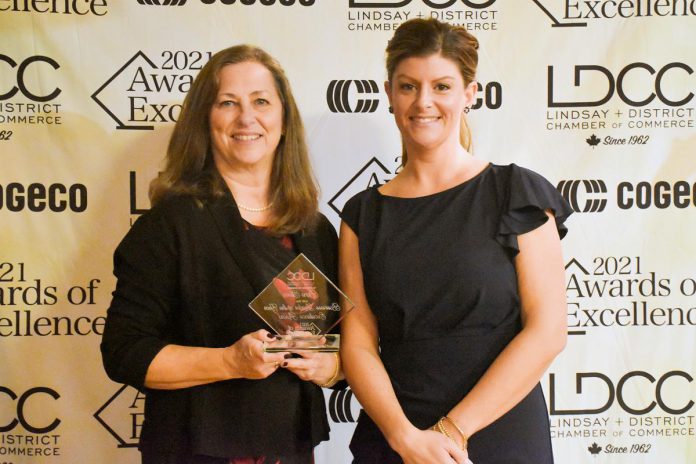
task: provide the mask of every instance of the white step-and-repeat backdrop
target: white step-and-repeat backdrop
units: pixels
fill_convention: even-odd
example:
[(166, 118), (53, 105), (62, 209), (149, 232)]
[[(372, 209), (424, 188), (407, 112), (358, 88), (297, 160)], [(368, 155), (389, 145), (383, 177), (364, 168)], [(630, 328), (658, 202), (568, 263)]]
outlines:
[[(498, 163), (514, 162), (541, 172), (553, 182), (578, 212), (569, 220), (570, 233), (563, 243), (567, 268), (569, 344), (542, 380), (547, 397), (556, 459), (561, 464), (673, 464), (696, 463), (696, 239), (696, 0), (0, 0), (0, 463), (136, 463), (144, 396), (109, 380), (103, 372), (98, 347), (114, 281), (111, 262), (113, 250), (137, 216), (148, 208), (147, 184), (159, 169), (171, 129), (192, 79), (213, 52), (234, 44), (253, 43), (270, 51), (286, 68), (305, 120), (314, 165), (322, 190), (321, 210), (338, 226), (338, 212), (353, 193), (393, 176), (399, 165), (400, 141), (383, 91), (385, 43), (398, 25), (411, 17), (432, 17), (463, 25), (480, 39), (479, 100), (470, 116), (477, 156)], [(350, 463), (347, 446), (360, 406), (349, 391), (326, 392), (333, 439), (316, 451), (318, 464)]]

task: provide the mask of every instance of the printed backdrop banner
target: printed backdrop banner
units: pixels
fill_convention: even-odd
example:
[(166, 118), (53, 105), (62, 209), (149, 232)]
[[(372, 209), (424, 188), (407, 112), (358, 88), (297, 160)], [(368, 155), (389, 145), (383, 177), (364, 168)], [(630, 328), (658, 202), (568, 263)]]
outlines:
[[(143, 419), (143, 393), (111, 382), (103, 372), (98, 346), (113, 287), (112, 252), (134, 220), (149, 208), (147, 185), (160, 169), (169, 136), (192, 80), (213, 52), (235, 44), (252, 43), (265, 48), (282, 63), (292, 83), (306, 126), (314, 166), (322, 191), (321, 209), (338, 226), (338, 212), (352, 194), (393, 177), (400, 166), (400, 141), (383, 88), (385, 44), (399, 23), (414, 17), (433, 17), (465, 26), (481, 40), (478, 101), (469, 116), (475, 140), (474, 155), (499, 164), (515, 162), (546, 175), (578, 212), (569, 221), (570, 233), (563, 242), (567, 274), (569, 344), (542, 379), (549, 407), (555, 457), (560, 464), (696, 463), (696, 336), (696, 243), (692, 237), (696, 226), (696, 72), (696, 0), (687, 0), (165, 0), (0, 0), (0, 463), (137, 463), (140, 457), (135, 449)], [(325, 391), (332, 429), (331, 441), (317, 448), (317, 464), (350, 463), (348, 444), (360, 407), (350, 390)]]

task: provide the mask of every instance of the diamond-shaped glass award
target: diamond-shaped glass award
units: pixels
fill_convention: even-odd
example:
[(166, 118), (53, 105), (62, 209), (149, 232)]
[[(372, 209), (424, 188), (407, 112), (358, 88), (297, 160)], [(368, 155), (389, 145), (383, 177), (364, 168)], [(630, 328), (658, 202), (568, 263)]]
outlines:
[(340, 335), (329, 333), (354, 306), (345, 294), (329, 279), (303, 254), (299, 254), (286, 268), (282, 270), (262, 292), (249, 303), (250, 308), (266, 322), (282, 339), (266, 344), (265, 352), (279, 352), (305, 350), (328, 352), (339, 351)]

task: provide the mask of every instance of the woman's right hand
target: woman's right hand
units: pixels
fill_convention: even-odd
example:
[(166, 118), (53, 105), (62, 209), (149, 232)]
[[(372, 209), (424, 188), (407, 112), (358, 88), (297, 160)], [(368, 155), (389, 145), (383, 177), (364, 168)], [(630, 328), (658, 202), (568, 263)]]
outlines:
[(404, 464), (465, 464), (469, 463), (467, 451), (460, 449), (455, 442), (442, 434), (431, 430), (421, 430), (414, 428), (402, 436), (394, 448), (404, 461)]
[(274, 373), (280, 366), (284, 362), (286, 353), (268, 353), (264, 351), (265, 343), (275, 340), (275, 336), (266, 330), (262, 329), (245, 335), (232, 345), (223, 350), (223, 361), (226, 371), (230, 374), (230, 378), (264, 379)]

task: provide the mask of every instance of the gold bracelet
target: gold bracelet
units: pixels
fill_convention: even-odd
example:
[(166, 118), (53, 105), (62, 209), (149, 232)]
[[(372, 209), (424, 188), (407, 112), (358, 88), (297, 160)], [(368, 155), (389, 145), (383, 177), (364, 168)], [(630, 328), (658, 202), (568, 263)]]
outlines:
[(443, 420), (443, 418), (440, 418), (437, 423), (438, 431), (444, 435), (449, 439), (456, 442), (452, 436), (449, 433), (444, 425)]
[[(444, 424), (444, 420), (448, 420), (451, 422), (453, 422), (451, 418), (445, 416), (440, 418), (436, 424), (431, 429), (444, 435), (449, 439), (456, 443), (457, 442), (448, 431)], [(456, 424), (453, 424), (461, 434), (463, 440), (462, 449), (466, 451), (468, 442), (466, 435), (464, 435)]]
[(336, 384), (338, 380), (337, 379), (339, 375), (340, 369), (340, 358), (338, 352), (333, 352), (336, 362), (335, 369), (332, 376), (327, 382), (323, 383), (319, 383), (318, 385), (323, 388), (329, 388)]
[(439, 420), (442, 421), (446, 420), (450, 423), (451, 423), (460, 435), (462, 439), (463, 444), (462, 445), (462, 449), (466, 449), (467, 447), (468, 441), (468, 437), (454, 420), (448, 416), (444, 416)]

